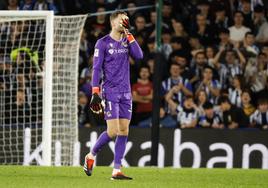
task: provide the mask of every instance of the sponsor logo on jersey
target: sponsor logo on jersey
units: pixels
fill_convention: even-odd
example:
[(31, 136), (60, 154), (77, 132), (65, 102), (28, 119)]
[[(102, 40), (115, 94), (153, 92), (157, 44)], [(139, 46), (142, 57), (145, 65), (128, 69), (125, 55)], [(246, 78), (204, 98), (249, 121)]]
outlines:
[(110, 49), (107, 51), (111, 54), (113, 54), (114, 53), (114, 49)]
[(109, 48), (108, 53), (112, 55), (113, 54), (119, 54), (124, 53), (128, 53), (128, 49), (124, 48), (120, 49), (110, 49)]
[(95, 49), (94, 53), (94, 57), (98, 57), (99, 55), (99, 49)]

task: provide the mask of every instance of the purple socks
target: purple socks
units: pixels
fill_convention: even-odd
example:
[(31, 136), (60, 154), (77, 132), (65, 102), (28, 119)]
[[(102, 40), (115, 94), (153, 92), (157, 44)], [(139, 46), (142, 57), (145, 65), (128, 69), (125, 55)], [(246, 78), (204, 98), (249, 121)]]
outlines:
[(111, 141), (111, 138), (108, 136), (107, 131), (104, 131), (99, 137), (96, 143), (91, 152), (93, 156), (97, 156), (96, 155), (102, 148), (102, 147), (110, 141)]
[(115, 142), (115, 149), (114, 164), (114, 168), (116, 169), (120, 169), (121, 165), (121, 161), (124, 155), (126, 147), (126, 143), (127, 143), (128, 136), (118, 135)]

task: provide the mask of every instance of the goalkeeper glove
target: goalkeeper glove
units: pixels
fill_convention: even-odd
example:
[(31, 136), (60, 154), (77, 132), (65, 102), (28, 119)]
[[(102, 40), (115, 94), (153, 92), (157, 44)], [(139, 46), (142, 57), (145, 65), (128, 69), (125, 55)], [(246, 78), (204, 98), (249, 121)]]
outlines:
[(90, 109), (91, 109), (93, 113), (97, 114), (101, 114), (103, 113), (102, 100), (99, 95), (99, 89), (98, 87), (94, 87), (93, 90), (93, 94), (91, 98), (90, 105)]
[(130, 27), (129, 19), (126, 15), (124, 16), (123, 16), (120, 22), (120, 26), (126, 28), (124, 29), (129, 29)]

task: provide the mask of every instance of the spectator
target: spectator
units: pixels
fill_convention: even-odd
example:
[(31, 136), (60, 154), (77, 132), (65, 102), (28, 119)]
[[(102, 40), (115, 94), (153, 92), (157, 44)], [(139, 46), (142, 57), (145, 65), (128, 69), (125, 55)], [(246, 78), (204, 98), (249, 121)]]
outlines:
[(242, 128), (247, 126), (249, 123), (244, 112), (241, 108), (235, 107), (237, 106), (232, 105), (228, 98), (229, 97), (221, 97), (219, 100), (220, 110), (222, 114), (222, 118), (224, 126), (230, 129)]
[[(209, 2), (205, 0), (201, 0), (198, 4), (197, 2), (197, 9), (200, 14), (205, 16), (206, 19), (208, 19), (210, 15), (209, 14), (210, 6), (210, 2)], [(209, 23), (209, 20), (206, 21)]]
[(91, 98), (92, 94), (92, 87), (91, 82), (92, 70), (88, 68), (84, 68), (81, 73), (79, 82), (80, 86), (80, 91), (81, 91), (89, 98)]
[(236, 11), (234, 14), (234, 25), (230, 27), (229, 28), (230, 34), (230, 38), (233, 43), (236, 42), (242, 42), (244, 38), (246, 33), (250, 31), (251, 30), (243, 25), (244, 19), (243, 13), (239, 11)]
[(226, 16), (226, 11), (224, 7), (222, 5), (218, 5), (218, 6), (215, 10), (215, 18), (213, 23), (213, 27), (214, 27), (216, 32), (219, 33), (220, 31), (220, 30), (228, 28), (230, 25), (230, 21), (227, 15)]
[(219, 115), (214, 112), (213, 108), (213, 104), (209, 102), (207, 102), (203, 105), (204, 111), (204, 115), (200, 116), (198, 125), (203, 128), (207, 128), (222, 129), (224, 128), (224, 124), (223, 124), (221, 119)]
[(197, 113), (194, 108), (194, 101), (192, 96), (186, 96), (181, 107), (179, 104), (177, 107), (177, 112), (178, 112), (177, 116), (177, 120), (179, 124), (181, 129), (188, 128), (195, 128), (197, 124)]
[(212, 46), (207, 46), (205, 50), (205, 53), (208, 61), (208, 65), (212, 67), (214, 67), (214, 59), (216, 54), (215, 53), (215, 48)]
[(172, 52), (171, 39), (171, 33), (167, 30), (165, 31), (163, 31), (162, 34), (162, 48), (164, 55), (166, 59), (167, 61), (169, 57), (169, 56)]
[(202, 14), (198, 14), (196, 17), (196, 25), (193, 29), (192, 34), (197, 36), (199, 39), (200, 43), (204, 46), (210, 45), (212, 44), (214, 39), (214, 35), (209, 25), (208, 25), (206, 16)]
[(135, 16), (136, 18), (137, 12), (136, 10), (131, 10), (137, 7), (136, 6), (136, 5), (134, 1), (129, 1), (131, 2), (127, 3), (127, 8), (130, 9), (132, 9), (127, 11), (129, 19), (130, 25), (134, 25), (135, 21), (134, 20)]
[(224, 28), (223, 28), (221, 29), (220, 29), (219, 33), (218, 37), (219, 35), (219, 40), (220, 40), (218, 45), (218, 49), (229, 50), (233, 48), (233, 45), (231, 44), (230, 37), (230, 31), (228, 29)]
[(33, 0), (23, 0), (20, 6), (20, 10), (32, 10), (33, 4)]
[(194, 73), (194, 77), (193, 78), (192, 77), (190, 81), (193, 85), (202, 80), (202, 72), (203, 72), (206, 65), (207, 65), (207, 61), (206, 56), (204, 51), (200, 51), (196, 53), (192, 62), (192, 67), (191, 67)]
[(102, 14), (102, 13), (106, 11), (105, 7), (101, 6), (97, 8), (97, 13), (99, 13), (99, 15), (95, 17), (93, 18), (95, 19), (90, 20), (89, 27), (90, 29), (88, 33), (95, 39), (92, 40), (96, 41), (95, 40), (100, 38), (106, 34), (107, 33), (108, 33), (110, 25), (108, 23), (106, 19), (106, 15)]
[(251, 56), (255, 57), (260, 53), (260, 49), (259, 48), (256, 44), (255, 41), (255, 37), (253, 32), (247, 32), (245, 36), (243, 47), (245, 52), (248, 58), (249, 57), (253, 57)]
[(148, 35), (147, 31), (145, 25), (146, 27), (146, 21), (144, 16), (140, 14), (136, 16), (135, 19), (134, 26), (133, 30), (130, 31), (135, 35), (141, 35), (143, 39), (144, 38), (146, 39)]
[(268, 75), (267, 61), (267, 57), (266, 54), (262, 53), (258, 56), (257, 63), (257, 70), (252, 69), (253, 74), (251, 74), (249, 82), (251, 87), (251, 90), (256, 93), (258, 93), (262, 91), (267, 87)]
[(268, 102), (266, 98), (260, 98), (258, 101), (258, 109), (251, 115), (250, 120), (251, 124), (256, 127), (261, 129), (266, 130), (268, 129)]
[(7, 10), (19, 10), (18, 0), (8, 0)]
[[(156, 33), (156, 29), (155, 31), (156, 25), (157, 15), (156, 11), (152, 10), (150, 13), (150, 22), (148, 23), (146, 23), (146, 29), (148, 33), (148, 36), (151, 37), (155, 37)], [(162, 29), (168, 29), (166, 30), (170, 29), (168, 25), (166, 23), (162, 22)]]
[(185, 30), (183, 23), (177, 19), (172, 19), (172, 28), (174, 32), (173, 31), (173, 36), (176, 37), (180, 37), (186, 39), (188, 36), (187, 32)]
[(172, 24), (171, 23), (172, 17), (173, 19), (172, 4), (170, 2), (166, 1), (163, 3), (162, 14), (162, 18), (164, 23), (168, 25), (168, 29), (170, 29)]
[(219, 82), (217, 80), (213, 79), (213, 69), (209, 66), (205, 66), (203, 70), (203, 77), (202, 81), (200, 81), (197, 85), (196, 94), (202, 90), (206, 92), (207, 100), (211, 102), (212, 104), (216, 104), (217, 98), (219, 97), (220, 93), (221, 86)]
[(90, 52), (93, 48), (93, 46), (91, 46), (87, 39), (88, 35), (86, 30), (84, 29), (82, 32), (80, 41), (79, 50), (79, 69), (81, 70), (86, 67), (88, 66), (88, 61), (90, 58), (89, 56)]
[(242, 105), (241, 97), (242, 91), (245, 87), (244, 78), (242, 75), (235, 75), (235, 76), (233, 80), (232, 87), (231, 86), (228, 90), (229, 95), (229, 99), (233, 106), (234, 105), (238, 107), (241, 107)]
[(53, 3), (48, 1), (49, 0), (23, 0), (25, 1), (21, 4), (20, 9), (21, 10), (50, 10), (54, 11), (55, 15), (56, 14), (58, 13), (57, 9)]
[(204, 49), (204, 47), (200, 42), (200, 40), (198, 36), (193, 34), (191, 35), (190, 35), (189, 39), (189, 43), (191, 50), (191, 55), (194, 56), (196, 55), (196, 53)]
[(243, 0), (241, 1), (242, 5), (241, 10), (244, 16), (244, 25), (252, 30), (254, 27), (252, 17), (253, 19), (253, 13), (251, 7), (251, 0)]
[(26, 98), (24, 90), (20, 89), (19, 88), (16, 92), (16, 96), (15, 101), (12, 106), (12, 109), (9, 109), (12, 111), (12, 115), (6, 117), (10, 117), (12, 120), (12, 124), (18, 124), (22, 126), (24, 125), (28, 126), (30, 125), (25, 125), (30, 122), (30, 108), (26, 101)]
[(92, 126), (90, 123), (90, 116), (89, 112), (90, 112), (88, 103), (88, 99), (86, 95), (84, 94), (86, 93), (80, 92), (79, 91), (78, 106), (78, 121), (79, 127), (86, 127), (88, 128)]
[(171, 76), (166, 80), (162, 82), (162, 88), (164, 92), (166, 104), (167, 104), (166, 108), (166, 112), (172, 115), (176, 115), (176, 109), (178, 105), (182, 105), (183, 98), (186, 96), (192, 96), (192, 87), (188, 79), (184, 78), (181, 76), (182, 70), (181, 66), (177, 64), (172, 64), (170, 68), (170, 74)]
[[(234, 76), (238, 74), (242, 74), (243, 72), (243, 65), (245, 65), (246, 61), (246, 60), (243, 55), (237, 47), (236, 49), (236, 53), (239, 54), (239, 59), (240, 60), (236, 59), (236, 55), (234, 50), (225, 50), (224, 48), (220, 48), (219, 52), (216, 55), (214, 61), (215, 68), (218, 70), (219, 80), (221, 84), (222, 88), (226, 89), (233, 81)], [(225, 53), (224, 61), (221, 63), (219, 62), (220, 58), (223, 53), (224, 51)]]
[(241, 106), (247, 118), (247, 119), (249, 123), (250, 117), (254, 112), (255, 110), (255, 108), (251, 102), (251, 91), (247, 89), (246, 89), (242, 91), (241, 97), (241, 101), (242, 105)]
[(152, 110), (152, 104), (153, 90), (153, 86), (150, 80), (149, 79), (150, 75), (150, 71), (148, 66), (142, 66), (140, 69), (139, 73), (139, 77), (140, 77), (136, 83), (132, 85), (132, 89), (133, 101), (134, 102), (136, 103), (135, 118), (137, 124), (141, 121), (150, 118)]
[(199, 117), (200, 116), (204, 115), (204, 110), (203, 105), (208, 101), (207, 99), (207, 95), (205, 91), (203, 90), (199, 90), (199, 92), (197, 92), (195, 96), (197, 97), (195, 97), (196, 99), (196, 104), (195, 109), (197, 112)]
[(34, 2), (33, 0), (32, 9), (33, 10), (53, 10), (56, 15), (58, 13), (57, 9), (53, 3), (47, 0), (35, 0)]
[(265, 17), (264, 10), (263, 6), (256, 6), (254, 9), (254, 33), (256, 36), (256, 41), (263, 44), (264, 43), (268, 42), (268, 23)]

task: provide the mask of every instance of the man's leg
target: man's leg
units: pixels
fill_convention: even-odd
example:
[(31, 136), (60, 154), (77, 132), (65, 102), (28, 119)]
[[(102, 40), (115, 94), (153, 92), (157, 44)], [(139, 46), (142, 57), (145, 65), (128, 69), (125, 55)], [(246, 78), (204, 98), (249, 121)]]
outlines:
[(97, 141), (90, 153), (86, 155), (85, 160), (84, 169), (85, 173), (89, 176), (91, 176), (93, 168), (95, 157), (103, 147), (104, 146), (109, 142), (117, 135), (119, 120), (117, 119), (113, 120), (107, 120), (107, 131), (105, 131), (101, 134), (97, 140)]
[(123, 179), (127, 180), (133, 178), (128, 177), (121, 173), (120, 169), (121, 167), (121, 162), (124, 156), (125, 151), (128, 138), (130, 119), (131, 119), (132, 105), (131, 97), (131, 93), (124, 93), (121, 99), (121, 103), (119, 103), (119, 118), (120, 116), (119, 122), (118, 133), (115, 144), (115, 146), (114, 167), (112, 175), (112, 179)]
[(114, 165), (114, 169), (120, 169), (121, 167), (121, 161), (124, 156), (125, 148), (126, 150), (126, 145), (128, 137), (129, 125), (130, 121), (127, 119), (119, 119), (119, 128), (117, 137), (115, 143), (115, 148)]
[(92, 173), (93, 166), (95, 158), (95, 157), (103, 147), (104, 146), (113, 138), (117, 136), (119, 124), (119, 104), (116, 102), (112, 102), (106, 98), (105, 103), (106, 101), (105, 108), (105, 117), (107, 124), (107, 131), (103, 132), (99, 137), (96, 143), (89, 154), (85, 157), (85, 161), (84, 170), (89, 177)]

